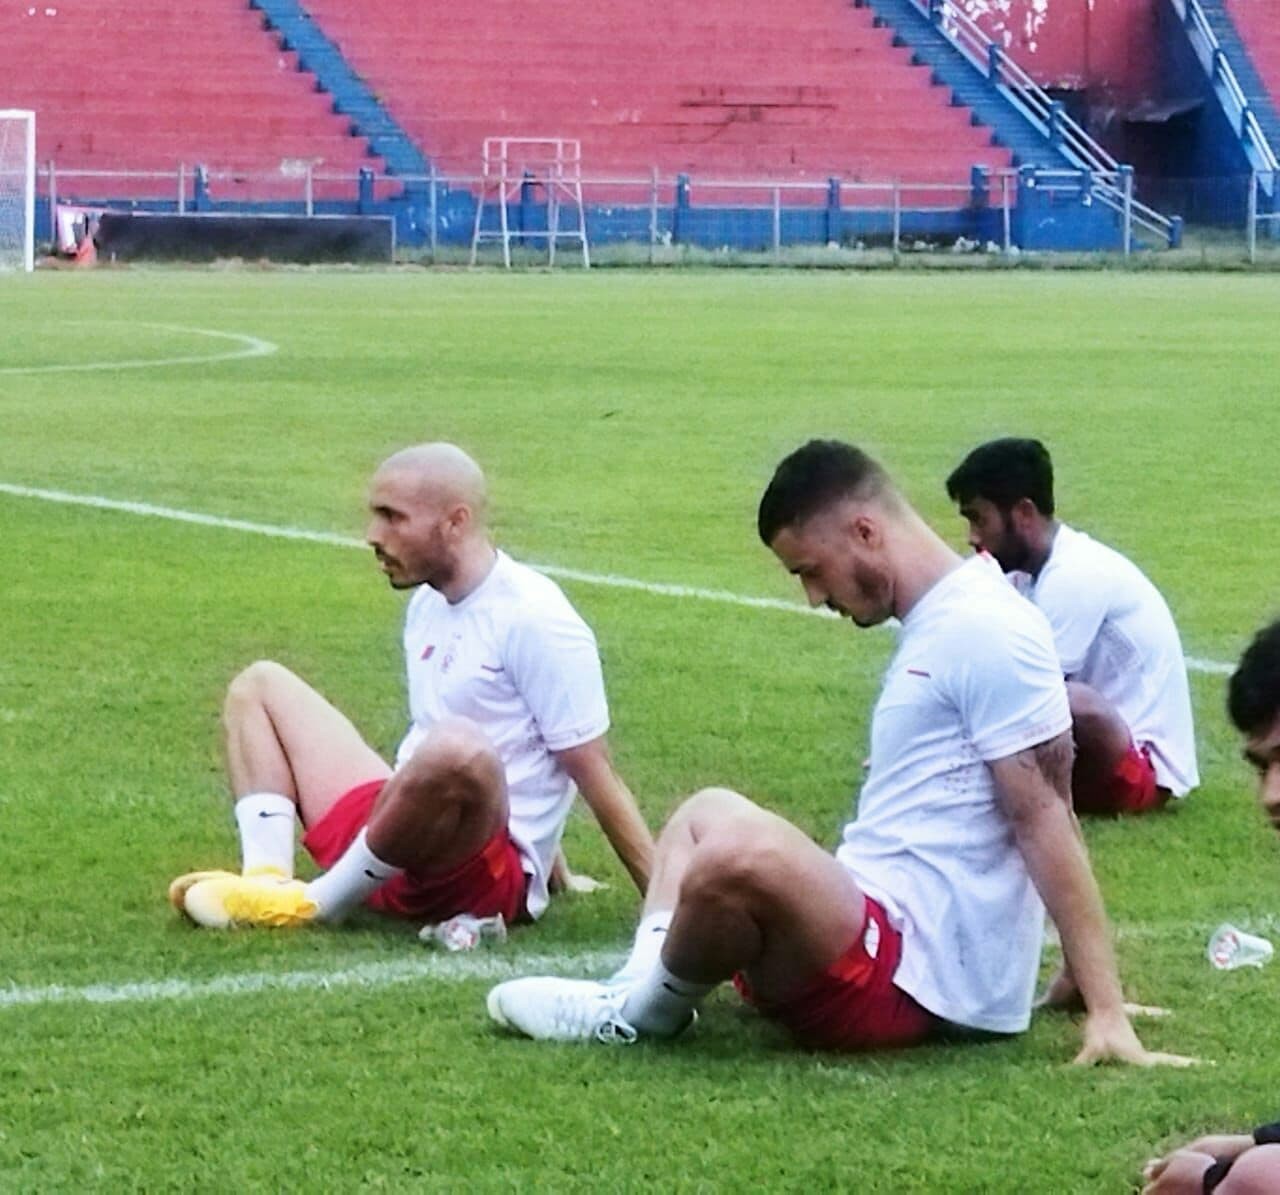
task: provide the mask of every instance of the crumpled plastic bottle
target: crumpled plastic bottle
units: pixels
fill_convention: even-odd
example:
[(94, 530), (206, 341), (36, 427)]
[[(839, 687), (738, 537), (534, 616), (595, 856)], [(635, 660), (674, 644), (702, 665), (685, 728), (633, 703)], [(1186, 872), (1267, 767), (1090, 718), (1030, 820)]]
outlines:
[(507, 928), (503, 916), (499, 914), (490, 917), (478, 918), (469, 914), (459, 914), (441, 923), (424, 926), (419, 932), (419, 939), (428, 946), (442, 948), (450, 952), (462, 952), (474, 949), (483, 941), (504, 942), (507, 937)]

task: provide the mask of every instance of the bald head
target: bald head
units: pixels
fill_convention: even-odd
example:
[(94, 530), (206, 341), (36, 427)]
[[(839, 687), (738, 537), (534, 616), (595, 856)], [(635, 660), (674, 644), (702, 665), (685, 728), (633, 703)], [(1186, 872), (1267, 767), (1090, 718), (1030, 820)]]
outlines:
[(382, 463), (375, 474), (374, 483), (391, 481), (400, 492), (427, 507), (437, 510), (462, 505), (470, 509), (472, 521), (476, 528), (483, 528), (486, 521), (488, 501), (487, 486), (483, 472), (475, 460), (458, 446), (445, 442), (431, 442), (412, 446), (398, 451)]
[(370, 487), (370, 525), (366, 536), (391, 584), (399, 589), (425, 583), (443, 592), (452, 601), (466, 594), (486, 574), (495, 556), (487, 531), (487, 488), (483, 472), (471, 457), (452, 443), (427, 443), (405, 448), (385, 460), (375, 472)]

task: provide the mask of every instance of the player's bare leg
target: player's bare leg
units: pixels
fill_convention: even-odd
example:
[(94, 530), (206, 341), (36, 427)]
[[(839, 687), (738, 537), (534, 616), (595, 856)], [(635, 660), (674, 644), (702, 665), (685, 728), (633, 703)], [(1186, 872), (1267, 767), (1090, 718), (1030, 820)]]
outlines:
[[(219, 929), (235, 925), (289, 926), (339, 920), (386, 882), (407, 870), (419, 875), (449, 871), (474, 854), (507, 822), (507, 802), (504, 773), (494, 750), (479, 728), (464, 719), (450, 719), (435, 726), (404, 766), (386, 780), (368, 821), (329, 870), (308, 884), (281, 876), (211, 877), (192, 886), (182, 897), (182, 908), (200, 924)], [(246, 775), (265, 776), (281, 763), (263, 734), (254, 737), (255, 719), (236, 717), (235, 728), (250, 731), (233, 739), (239, 767), (252, 760), (259, 771), (246, 766)], [(303, 793), (309, 793), (308, 808), (324, 810), (325, 778), (310, 784), (291, 766), (300, 805)], [(249, 794), (236, 803), (243, 836), (247, 821), (240, 816), (247, 803), (272, 799), (272, 794)], [(271, 731), (279, 735), (280, 719), (270, 718)], [(250, 832), (258, 829), (257, 822), (248, 821)], [(329, 804), (341, 793), (335, 786)], [(290, 683), (273, 674), (272, 682)]]
[(512, 981), (491, 991), (488, 1004), (493, 1019), (536, 1037), (573, 1040), (631, 1041), (637, 1033), (671, 1037), (692, 1022), (697, 1003), (718, 983), (742, 970), (762, 999), (772, 1002), (786, 997), (845, 953), (865, 928), (865, 899), (846, 869), (795, 827), (729, 790), (709, 788), (682, 804), (660, 836), (644, 913), (630, 960), (606, 985), (548, 978)]
[(691, 981), (716, 983), (744, 970), (756, 991), (767, 1000), (780, 999), (844, 954), (865, 926), (865, 900), (851, 875), (835, 858), (789, 822), (729, 790), (708, 789), (688, 800), (672, 820), (667, 893), (676, 889), (674, 916), (661, 956), (672, 970)]
[(410, 759), (384, 786), (368, 824), (368, 841), (377, 854), (394, 866), (418, 874), (449, 871), (481, 849), (507, 823), (508, 809), (504, 769), (491, 743), (475, 723), (463, 718), (450, 718), (435, 725)]
[(304, 825), (314, 825), (340, 796), (357, 785), (391, 776), (391, 769), (364, 740), (348, 718), (309, 685), (285, 667), (270, 661), (258, 661), (240, 672), (230, 684), (224, 704), (223, 725), (228, 774), (236, 799), (258, 791), (285, 795), (297, 805)]
[[(241, 846), (241, 871), (247, 875), (293, 876), (296, 818), (312, 826), (345, 791), (361, 783), (382, 779), (391, 773), (386, 763), (368, 746), (347, 718), (312, 688), (285, 667), (269, 661), (257, 661), (240, 672), (229, 685), (223, 708), (224, 745)], [(191, 872), (172, 881), (168, 898), (178, 909), (186, 909), (186, 894), (197, 882), (231, 874), (224, 872)]]
[(331, 921), (340, 919), (390, 878), (407, 871), (419, 876), (448, 872), (478, 852), (508, 820), (504, 771), (489, 741), (475, 724), (459, 717), (436, 723), (410, 759), (385, 783), (365, 826), (330, 870), (306, 886), (306, 898), (316, 905), (316, 919)]
[(741, 970), (761, 998), (771, 1002), (785, 998), (847, 951), (865, 926), (865, 899), (847, 870), (792, 824), (729, 790), (707, 789), (682, 805), (660, 839), (657, 902), (674, 898), (673, 916), (657, 961), (633, 984), (621, 1013), (637, 1030), (663, 1034), (677, 1029), (691, 1018), (692, 1008), (710, 988)]
[(1077, 810), (1084, 812), (1107, 812), (1111, 803), (1109, 792), (1117, 769), (1133, 747), (1130, 729), (1112, 703), (1089, 685), (1078, 682), (1067, 682), (1067, 689), (1073, 724), (1072, 729), (1076, 752), (1072, 775), (1072, 790)]

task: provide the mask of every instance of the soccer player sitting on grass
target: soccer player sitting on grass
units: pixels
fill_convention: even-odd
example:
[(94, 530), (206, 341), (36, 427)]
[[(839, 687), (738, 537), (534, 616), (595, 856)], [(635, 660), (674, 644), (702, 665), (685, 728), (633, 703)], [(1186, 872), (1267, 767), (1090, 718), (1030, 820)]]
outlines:
[(1229, 682), (1228, 691), (1228, 711), (1233, 723), (1245, 739), (1244, 755), (1258, 773), (1258, 800), (1274, 827), (1280, 831), (1280, 620), (1259, 631), (1243, 655)]
[[(408, 603), (403, 636), (412, 722), (391, 768), (362, 738), (346, 717), (279, 663), (258, 662), (233, 679), (226, 699), (224, 722), (228, 765), (242, 852), (242, 874), (200, 871), (178, 878), (170, 887), (170, 901), (203, 927), (289, 926), (336, 921), (362, 902), (383, 913), (432, 922), (464, 912), (516, 921), (535, 918), (545, 910), (564, 825), (577, 788), (640, 890), (646, 887), (653, 841), (629, 791), (612, 766), (605, 739), (609, 719), (595, 636), (553, 582), (494, 548), (486, 527), (486, 483), (477, 463), (453, 445), (436, 443), (404, 449), (383, 463), (372, 479), (367, 539), (394, 589), (417, 589)], [(326, 872), (308, 884), (293, 878), (295, 817), (306, 828), (302, 843)]]
[(537, 1039), (620, 1042), (677, 1035), (694, 1021), (696, 1006), (716, 984), (733, 976), (746, 999), (809, 1047), (843, 1050), (909, 1046), (929, 1040), (950, 1024), (1007, 1035), (1029, 1025), (1047, 909), (1058, 927), (1066, 962), (1087, 1008), (1078, 1063), (1115, 1059), (1141, 1064), (1185, 1060), (1146, 1052), (1132, 1029), (1123, 1001), (1103, 906), (1070, 805), (1070, 713), (1049, 627), (1042, 614), (1013, 590), (985, 555), (962, 561), (919, 517), (879, 466), (856, 447), (814, 440), (781, 462), (759, 505), (759, 536), (799, 580), (812, 606), (826, 605), (864, 627), (901, 618), (901, 636), (872, 717), (870, 760), (855, 819), (848, 823), (834, 857), (781, 817), (726, 789), (706, 789), (682, 804), (659, 837), (652, 879), (630, 958), (612, 979), (597, 982), (541, 977), (509, 981), (491, 990), (487, 1005), (495, 1021)]
[(1067, 682), (1076, 752), (1071, 785), (1076, 812), (1090, 814), (1137, 814), (1160, 808), (1171, 796), (1182, 797), (1199, 783), (1188, 680), (1179, 634), (1164, 599), (1145, 575), (1126, 557), (1054, 518), (1053, 467), (1045, 446), (1033, 439), (1000, 439), (976, 447), (946, 480), (947, 492), (969, 524), (969, 544), (994, 556), (1016, 586), (1047, 615)]

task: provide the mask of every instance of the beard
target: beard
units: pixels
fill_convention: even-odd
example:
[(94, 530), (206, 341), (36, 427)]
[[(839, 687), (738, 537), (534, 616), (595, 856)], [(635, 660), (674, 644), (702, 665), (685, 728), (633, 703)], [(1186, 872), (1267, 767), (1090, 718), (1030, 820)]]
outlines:
[(877, 626), (893, 615), (893, 588), (889, 572), (886, 568), (880, 568), (865, 561), (855, 561), (852, 567), (851, 577), (862, 597), (858, 613), (847, 611), (856, 625), (863, 628)]
[(1005, 573), (1029, 571), (1030, 551), (1028, 546), (1015, 531), (1007, 517), (1003, 523), (999, 540), (988, 549)]

